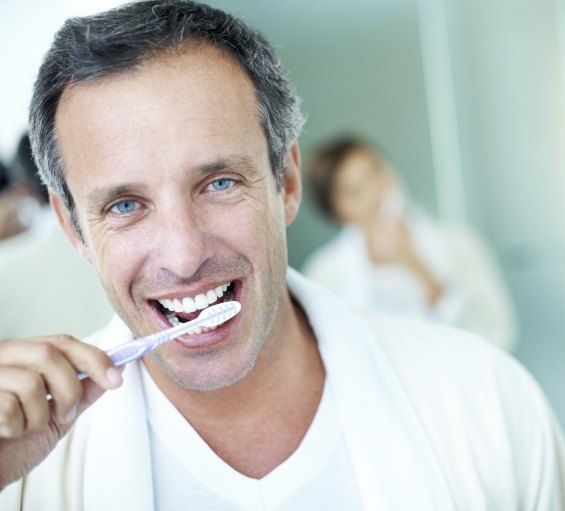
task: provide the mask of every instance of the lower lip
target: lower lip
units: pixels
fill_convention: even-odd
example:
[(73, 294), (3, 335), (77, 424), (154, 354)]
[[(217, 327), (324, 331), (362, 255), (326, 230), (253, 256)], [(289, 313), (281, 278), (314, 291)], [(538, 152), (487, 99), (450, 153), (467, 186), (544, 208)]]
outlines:
[(182, 346), (183, 348), (196, 349), (209, 348), (220, 344), (228, 340), (232, 331), (235, 327), (238, 318), (237, 316), (220, 325), (214, 330), (200, 334), (186, 335), (181, 336), (173, 340), (172, 343)]

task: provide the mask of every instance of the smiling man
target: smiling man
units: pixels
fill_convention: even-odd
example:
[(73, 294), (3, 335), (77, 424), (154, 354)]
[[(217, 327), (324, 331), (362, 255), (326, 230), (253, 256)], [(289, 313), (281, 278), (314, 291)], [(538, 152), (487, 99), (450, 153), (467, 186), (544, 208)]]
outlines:
[(71, 241), (96, 268), (113, 307), (136, 336), (145, 335), (189, 319), (216, 300), (235, 299), (242, 304), (242, 313), (223, 327), (163, 346), (145, 363), (154, 380), (165, 385), (170, 376), (180, 387), (197, 390), (216, 390), (238, 381), (252, 368), (269, 335), (279, 337), (293, 313), (288, 293), (283, 293), (286, 268), (285, 226), (295, 218), (300, 197), (299, 154), (294, 140), (279, 172), (284, 173), (280, 192), (271, 170), (268, 144), (258, 113), (258, 106), (252, 81), (234, 58), (223, 50), (199, 41), (187, 41), (182, 49), (169, 50), (137, 65), (135, 71), (123, 72), (104, 79), (66, 88), (61, 97), (55, 119), (55, 128), (66, 184), (76, 206), (76, 227), (70, 219), (63, 199), (53, 196), (52, 203)]
[[(93, 17), (72, 19), (60, 30), (39, 72), (31, 108), (31, 133), (36, 157), (60, 223), (72, 244), (96, 269), (117, 315), (110, 325), (84, 343), (64, 335), (0, 342), (0, 508), (9, 510), (338, 509), (559, 509), (563, 502), (563, 453), (560, 433), (537, 386), (515, 362), (469, 334), (411, 321), (361, 316), (341, 301), (288, 269), (285, 230), (297, 214), (301, 196), (300, 159), (297, 139), (303, 122), (297, 98), (272, 47), (255, 31), (223, 12), (186, 0), (149, 1), (134, 3)], [(195, 331), (165, 345), (119, 373), (101, 349), (190, 320), (211, 304), (231, 300), (241, 302), (241, 314), (216, 328)], [(76, 371), (86, 372), (90, 378), (79, 383)]]

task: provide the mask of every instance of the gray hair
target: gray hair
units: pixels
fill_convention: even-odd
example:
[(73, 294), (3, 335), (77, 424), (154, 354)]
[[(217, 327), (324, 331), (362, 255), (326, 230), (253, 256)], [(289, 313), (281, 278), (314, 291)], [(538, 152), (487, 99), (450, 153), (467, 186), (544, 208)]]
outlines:
[(65, 87), (134, 68), (144, 61), (162, 52), (179, 49), (188, 41), (204, 42), (213, 45), (235, 57), (253, 82), (258, 102), (259, 115), (267, 140), (271, 167), (279, 189), (282, 182), (284, 157), (291, 144), (299, 135), (305, 120), (299, 108), (300, 101), (273, 46), (257, 31), (225, 12), (188, 0), (146, 0), (128, 4), (96, 15), (69, 19), (58, 32), (39, 70), (30, 107), (30, 138), (35, 159), (43, 182), (65, 202), (77, 227), (73, 200), (65, 180), (61, 159), (57, 147), (54, 124), (57, 106)]

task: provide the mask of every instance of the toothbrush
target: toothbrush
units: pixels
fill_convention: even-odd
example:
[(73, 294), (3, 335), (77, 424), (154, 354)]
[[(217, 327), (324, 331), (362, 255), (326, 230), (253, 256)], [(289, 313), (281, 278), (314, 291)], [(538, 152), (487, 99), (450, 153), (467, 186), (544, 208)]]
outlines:
[[(198, 317), (191, 321), (177, 325), (173, 327), (142, 338), (134, 339), (109, 350), (105, 351), (116, 367), (120, 367), (143, 356), (159, 346), (176, 338), (198, 327), (203, 327), (208, 328), (220, 325), (238, 314), (241, 309), (241, 304), (236, 301), (229, 301), (208, 307), (202, 311)], [(85, 379), (87, 375), (83, 373), (76, 374), (80, 380)]]

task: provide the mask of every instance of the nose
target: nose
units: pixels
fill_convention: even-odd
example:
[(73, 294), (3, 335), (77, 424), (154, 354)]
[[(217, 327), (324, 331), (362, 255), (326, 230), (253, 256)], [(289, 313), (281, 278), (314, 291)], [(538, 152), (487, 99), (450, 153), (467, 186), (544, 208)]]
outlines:
[(190, 278), (207, 258), (207, 234), (202, 229), (194, 212), (184, 204), (180, 204), (173, 208), (169, 208), (158, 216), (155, 228), (157, 229), (156, 244), (157, 263), (160, 269), (171, 272), (181, 278)]

